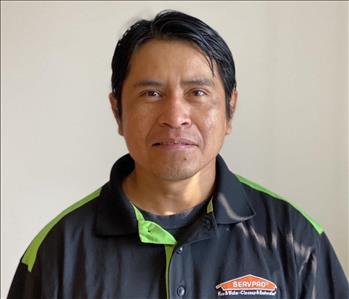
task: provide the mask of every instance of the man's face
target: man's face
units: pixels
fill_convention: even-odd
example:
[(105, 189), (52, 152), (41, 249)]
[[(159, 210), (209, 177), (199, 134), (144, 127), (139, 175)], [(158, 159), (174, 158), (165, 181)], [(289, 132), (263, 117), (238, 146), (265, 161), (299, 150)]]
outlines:
[[(176, 181), (186, 179), (202, 172), (211, 170), (215, 163), (215, 158), (224, 142), (224, 136), (230, 131), (230, 124), (226, 118), (224, 89), (217, 70), (213, 74), (206, 59), (200, 51), (187, 41), (177, 41), (151, 40), (138, 48), (131, 57), (129, 73), (123, 85), (122, 100), (122, 116), (119, 122), (119, 133), (124, 136), (128, 149), (136, 164), (136, 170), (166, 180)], [(232, 108), (235, 104), (236, 98), (235, 93), (232, 98)], [(112, 106), (116, 107), (115, 99), (111, 98)]]

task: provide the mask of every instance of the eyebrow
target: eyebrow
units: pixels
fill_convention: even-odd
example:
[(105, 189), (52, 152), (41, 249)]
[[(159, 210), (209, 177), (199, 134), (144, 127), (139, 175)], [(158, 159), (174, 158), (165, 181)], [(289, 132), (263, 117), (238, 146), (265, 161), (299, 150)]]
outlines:
[[(193, 79), (181, 81), (181, 85), (185, 86), (196, 85), (203, 86), (207, 86), (211, 87), (215, 85), (214, 84), (213, 80), (206, 78), (199, 78), (197, 79)], [(164, 85), (164, 83), (160, 81), (148, 79), (144, 80), (141, 80), (136, 82), (133, 86), (136, 87), (142, 87), (153, 86), (160, 87)]]
[(154, 80), (140, 80), (142, 81), (138, 81), (132, 86), (137, 87), (155, 86), (162, 86), (163, 84), (162, 82)]
[(182, 81), (181, 84), (182, 85), (186, 86), (191, 85), (207, 86), (211, 87), (215, 85), (214, 84), (213, 80), (206, 78), (197, 78), (199, 79), (194, 79)]

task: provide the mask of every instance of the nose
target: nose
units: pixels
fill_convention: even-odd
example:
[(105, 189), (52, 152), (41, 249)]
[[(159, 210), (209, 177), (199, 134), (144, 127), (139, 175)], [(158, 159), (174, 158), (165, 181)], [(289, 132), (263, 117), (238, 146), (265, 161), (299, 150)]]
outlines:
[(166, 98), (163, 104), (162, 110), (159, 118), (159, 122), (160, 126), (167, 127), (175, 129), (183, 128), (191, 126), (190, 109), (189, 103), (187, 103), (183, 97), (173, 95), (173, 96)]

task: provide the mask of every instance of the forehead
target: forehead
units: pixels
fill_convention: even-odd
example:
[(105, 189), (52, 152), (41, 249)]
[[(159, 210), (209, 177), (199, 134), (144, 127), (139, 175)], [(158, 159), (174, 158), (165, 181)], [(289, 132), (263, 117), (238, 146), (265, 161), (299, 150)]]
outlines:
[(217, 73), (215, 70), (216, 66), (214, 65), (212, 71), (209, 58), (203, 53), (201, 49), (191, 42), (183, 40), (166, 40), (152, 39), (139, 46), (133, 53), (129, 63), (129, 75), (133, 76), (136, 74), (145, 76), (164, 75), (164, 72), (168, 74), (169, 70), (174, 74), (177, 72), (187, 76), (191, 76), (204, 75), (212, 77)]

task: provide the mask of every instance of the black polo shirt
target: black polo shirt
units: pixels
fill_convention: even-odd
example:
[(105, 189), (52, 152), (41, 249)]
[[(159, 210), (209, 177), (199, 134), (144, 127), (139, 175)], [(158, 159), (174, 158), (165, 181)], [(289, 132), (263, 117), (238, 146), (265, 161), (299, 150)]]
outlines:
[(319, 299), (342, 299), (349, 298), (348, 282), (333, 250), (321, 227), (286, 201), (258, 185), (231, 173), (220, 156), (216, 159), (217, 168), (215, 190), (213, 197), (193, 210), (196, 216), (185, 222), (185, 215), (176, 215), (185, 223), (179, 227), (171, 227), (176, 221), (158, 220), (130, 203), (121, 189), (121, 181), (134, 169), (134, 160), (127, 154), (116, 162), (111, 172), (110, 181), (96, 191), (61, 213), (42, 230), (29, 246), (19, 264), (8, 295), (9, 299), (32, 298), (184, 298), (241, 298), (248, 299), (265, 298), (296, 299), (300, 298)]

